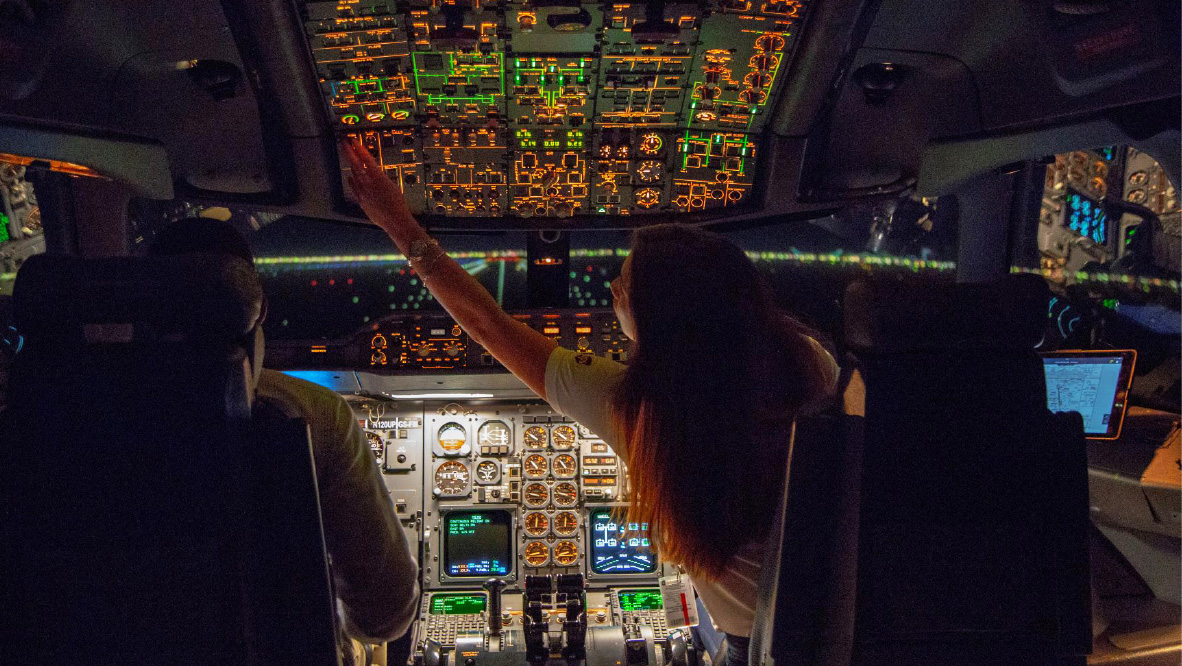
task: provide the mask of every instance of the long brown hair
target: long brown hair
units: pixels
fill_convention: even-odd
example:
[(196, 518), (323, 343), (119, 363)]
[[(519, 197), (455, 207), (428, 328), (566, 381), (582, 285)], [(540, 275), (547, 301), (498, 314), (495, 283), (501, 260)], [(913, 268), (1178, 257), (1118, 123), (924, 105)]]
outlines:
[(782, 482), (789, 426), (800, 408), (825, 390), (821, 362), (806, 336), (807, 329), (778, 310), (765, 280), (742, 250), (717, 234), (669, 223), (638, 230), (631, 254), (629, 297), (636, 338), (636, 351), (614, 398), (613, 413), (627, 441), (627, 465), (634, 496), (626, 512), (628, 523), (648, 523), (662, 559), (680, 564), (696, 576), (712, 579), (720, 576), (730, 558), (745, 544), (765, 536)]

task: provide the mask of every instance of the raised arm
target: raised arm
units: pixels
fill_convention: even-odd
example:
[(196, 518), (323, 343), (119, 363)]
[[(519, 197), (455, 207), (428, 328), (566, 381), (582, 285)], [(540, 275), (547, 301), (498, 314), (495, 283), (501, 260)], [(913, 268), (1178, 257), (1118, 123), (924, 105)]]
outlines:
[(358, 201), (372, 222), (384, 230), (408, 259), (434, 297), (469, 335), (539, 396), (545, 399), (545, 367), (556, 343), (506, 313), (479, 282), (448, 256), (417, 222), (407, 206), (401, 190), (387, 177), (368, 151), (356, 140), (345, 145), (345, 152), (351, 168), (349, 183)]

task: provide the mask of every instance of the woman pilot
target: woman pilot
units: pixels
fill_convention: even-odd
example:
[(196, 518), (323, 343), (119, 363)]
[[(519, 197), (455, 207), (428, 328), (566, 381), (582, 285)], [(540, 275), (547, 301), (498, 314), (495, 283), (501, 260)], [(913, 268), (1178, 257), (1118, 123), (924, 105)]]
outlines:
[(669, 223), (640, 229), (619, 277), (611, 283), (615, 311), (624, 333), (636, 343), (629, 365), (559, 347), (555, 342), (504, 312), (490, 294), (434, 241), (413, 218), (398, 187), (388, 179), (365, 148), (355, 142), (344, 147), (351, 167), (350, 186), (369, 218), (390, 236), (436, 299), (477, 343), (559, 412), (574, 419), (602, 437), (626, 463), (633, 494), (625, 515), (628, 522), (648, 523), (661, 559), (686, 569), (716, 626), (728, 635), (728, 666), (746, 664), (763, 547), (783, 481), (787, 447), (795, 415), (829, 394), (837, 378), (837, 366), (820, 344), (777, 308), (762, 277), (741, 249), (715, 234)]

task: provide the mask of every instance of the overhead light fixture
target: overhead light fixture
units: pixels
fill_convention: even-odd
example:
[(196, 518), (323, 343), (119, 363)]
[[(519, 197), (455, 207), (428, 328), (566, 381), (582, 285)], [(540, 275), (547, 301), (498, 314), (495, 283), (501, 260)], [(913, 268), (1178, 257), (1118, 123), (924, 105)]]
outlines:
[(490, 393), (472, 393), (450, 392), (426, 393), (411, 393), (399, 394), (383, 392), (387, 396), (394, 399), (403, 400), (430, 399), (475, 399), (492, 398), (495, 396)]

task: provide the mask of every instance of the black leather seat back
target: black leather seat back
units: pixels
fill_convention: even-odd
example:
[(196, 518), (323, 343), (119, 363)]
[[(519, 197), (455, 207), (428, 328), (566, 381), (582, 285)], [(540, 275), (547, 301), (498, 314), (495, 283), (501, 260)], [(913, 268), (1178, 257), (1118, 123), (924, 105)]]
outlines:
[(799, 421), (790, 479), (772, 646), (767, 654), (778, 664), (908, 666), (1051, 664), (1081, 663), (1091, 646), (1088, 583), (1086, 455), (1079, 416), (1049, 414), (1041, 362), (1034, 350), (1043, 330), (1048, 294), (1042, 279), (1022, 275), (995, 285), (936, 285), (926, 282), (868, 282), (851, 285), (845, 298), (845, 344), (852, 353), (843, 361), (844, 414)]
[(1042, 364), (1033, 347), (1041, 337), (1049, 293), (1040, 277), (1016, 276), (996, 285), (918, 285), (894, 282), (852, 284), (845, 302), (846, 341), (858, 359), (866, 390), (857, 565), (853, 661), (862, 664), (1043, 664), (1086, 653), (1091, 643), (1082, 640), (1087, 631), (1086, 456), (1079, 417), (1056, 417), (1048, 412)]
[[(264, 589), (252, 573), (260, 546), (275, 534), (256, 496), (285, 488), (280, 484), (260, 485), (272, 468), (311, 470), (306, 429), (252, 424), (250, 367), (246, 352), (261, 309), (261, 292), (252, 269), (239, 259), (216, 257), (84, 259), (39, 256), (23, 264), (14, 293), (16, 323), (26, 340), (11, 369), (9, 404), (0, 419), (0, 498), (4, 504), (0, 593), (4, 619), (3, 663), (146, 664), (209, 664), (270, 663), (271, 649), (258, 639), (270, 629), (255, 599), (273, 596), (283, 588)], [(324, 576), (319, 598), (289, 598), (288, 605), (317, 604), (329, 612), (327, 635), (332, 646), (331, 601)], [(289, 502), (317, 505), (314, 494), (285, 491)], [(283, 637), (303, 645), (313, 638), (306, 633)], [(324, 562), (323, 546), (304, 555)], [(289, 483), (297, 491), (315, 478)], [(269, 455), (258, 453), (269, 442)]]

